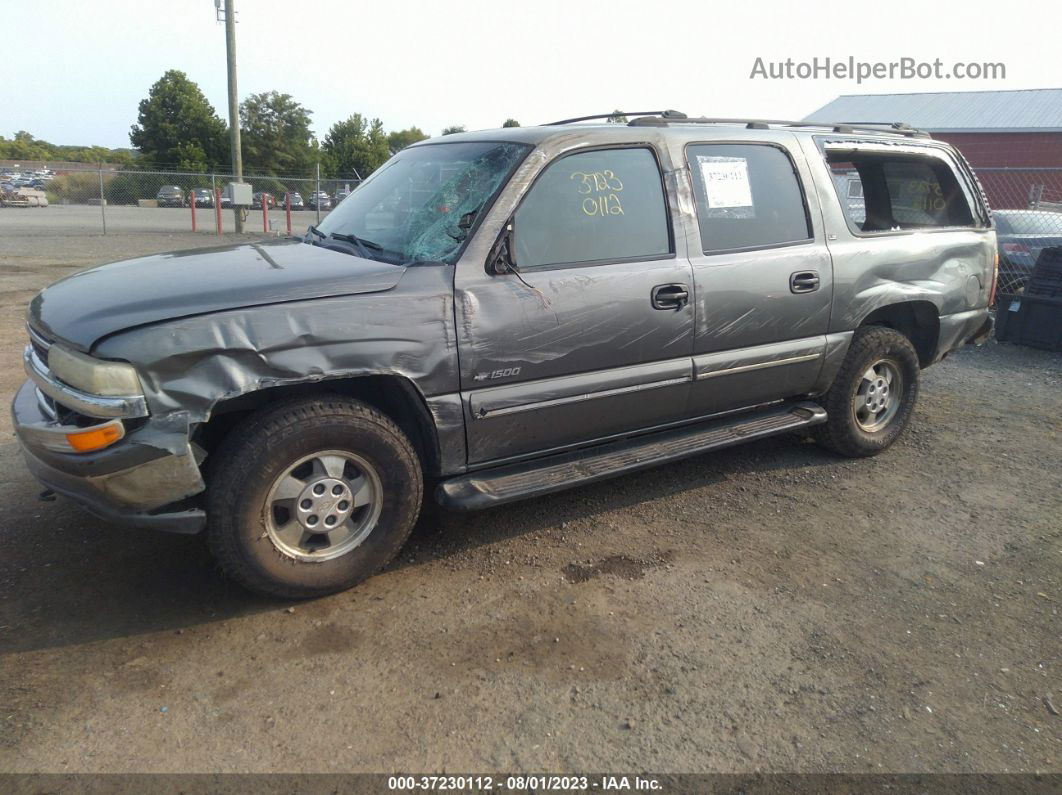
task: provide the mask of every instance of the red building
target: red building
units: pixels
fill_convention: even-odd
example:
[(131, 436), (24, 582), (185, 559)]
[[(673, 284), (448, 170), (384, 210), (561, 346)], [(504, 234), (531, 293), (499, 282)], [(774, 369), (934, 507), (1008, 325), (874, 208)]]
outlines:
[(933, 138), (950, 142), (959, 149), (977, 172), (992, 207), (1002, 209), (1047, 207), (1062, 208), (1062, 89), (1034, 89), (1029, 90), (860, 95), (842, 95), (805, 118), (809, 121), (894, 123), (901, 122), (930, 133)]

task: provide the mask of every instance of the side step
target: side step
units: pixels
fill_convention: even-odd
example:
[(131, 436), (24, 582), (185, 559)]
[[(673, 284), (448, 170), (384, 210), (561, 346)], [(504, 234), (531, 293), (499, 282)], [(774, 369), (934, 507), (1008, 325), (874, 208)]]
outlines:
[(477, 510), (602, 480), (713, 450), (826, 422), (826, 410), (812, 402), (801, 402), (617, 441), (586, 449), (479, 471), (444, 481), (436, 488), (436, 499), (444, 507), (459, 510)]

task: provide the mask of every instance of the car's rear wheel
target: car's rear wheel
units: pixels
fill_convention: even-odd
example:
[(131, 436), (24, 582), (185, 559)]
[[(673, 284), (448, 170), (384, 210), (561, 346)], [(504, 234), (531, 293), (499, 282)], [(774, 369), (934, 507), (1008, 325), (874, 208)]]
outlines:
[(375, 409), (356, 401), (335, 397), (292, 401), (252, 416), (235, 427), (212, 457), (208, 503), (208, 540), (212, 551), (224, 571), (249, 589), (272, 596), (301, 598), (317, 596), (349, 588), (381, 569), (398, 553), (417, 519), (423, 492), (421, 468), (413, 446), (397, 426)]
[(845, 359), (824, 401), (829, 420), (815, 429), (816, 439), (824, 446), (843, 455), (855, 457), (876, 455), (893, 444), (906, 427), (917, 399), (920, 371), (918, 355), (908, 338), (899, 332), (887, 327), (870, 326), (857, 329)]

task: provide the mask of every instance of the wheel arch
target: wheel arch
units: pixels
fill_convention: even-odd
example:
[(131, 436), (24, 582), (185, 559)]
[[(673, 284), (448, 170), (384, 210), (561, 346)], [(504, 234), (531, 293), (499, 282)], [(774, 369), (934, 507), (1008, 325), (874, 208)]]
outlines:
[(926, 300), (914, 300), (885, 305), (873, 310), (859, 323), (860, 327), (877, 325), (894, 329), (908, 338), (917, 352), (920, 365), (923, 369), (933, 363), (938, 346), (940, 330), (939, 310), (935, 304)]
[(439, 475), (441, 456), (439, 438), (432, 414), (423, 395), (411, 379), (395, 374), (375, 374), (330, 379), (319, 381), (271, 386), (219, 401), (213, 406), (209, 420), (196, 428), (192, 439), (209, 455), (242, 419), (261, 409), (286, 399), (335, 394), (359, 400), (382, 412), (397, 424), (413, 445), (421, 461), (426, 475)]

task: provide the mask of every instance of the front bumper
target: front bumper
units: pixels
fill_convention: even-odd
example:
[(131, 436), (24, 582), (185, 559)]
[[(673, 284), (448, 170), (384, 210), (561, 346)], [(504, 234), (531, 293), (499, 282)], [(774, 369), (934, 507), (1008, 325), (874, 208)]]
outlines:
[(78, 502), (93, 514), (117, 523), (181, 533), (197, 533), (205, 527), (205, 512), (199, 509), (172, 509), (172, 504), (204, 490), (205, 486), (195, 457), (186, 440), (182, 448), (174, 443), (174, 431), (156, 427), (150, 419), (136, 421), (136, 426), (114, 445), (93, 453), (60, 452), (47, 440), (62, 427), (44, 413), (35, 383), (26, 382), (16, 395), (12, 405), (13, 421), (29, 470), (45, 486)]

